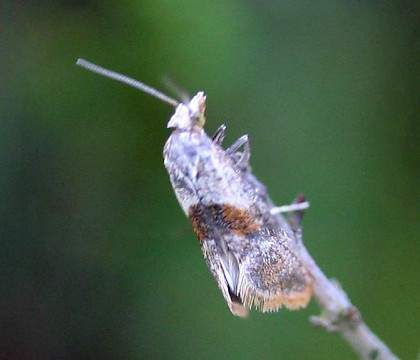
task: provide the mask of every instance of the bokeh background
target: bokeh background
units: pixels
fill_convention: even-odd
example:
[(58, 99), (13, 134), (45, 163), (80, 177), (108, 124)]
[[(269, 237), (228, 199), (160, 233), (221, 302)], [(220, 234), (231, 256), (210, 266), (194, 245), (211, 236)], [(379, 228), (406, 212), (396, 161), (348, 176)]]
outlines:
[(320, 313), (314, 301), (305, 311), (262, 314), (253, 311), (247, 320), (232, 317), (204, 262), (198, 243), (175, 198), (162, 163), (161, 149), (170, 132), (165, 127), (173, 108), (130, 87), (105, 79), (75, 66), (76, 58), (82, 57), (165, 90), (162, 80), (167, 76), (191, 93), (202, 89), (208, 94), (207, 129), (211, 134), (222, 123), (228, 124), (227, 144), (246, 132), (251, 137), (253, 171), (267, 186), (275, 203), (288, 204), (298, 192), (304, 192), (312, 203), (304, 221), (306, 245), (326, 274), (339, 280), (372, 329), (403, 359), (415, 359), (420, 343), (418, 208), (418, 115), (419, 3), (415, 1), (261, 1), (241, 0), (189, 1), (185, 0), (63, 1), (4, 1), (0, 5), (0, 359), (356, 359), (350, 348), (337, 336), (310, 327), (308, 317)]

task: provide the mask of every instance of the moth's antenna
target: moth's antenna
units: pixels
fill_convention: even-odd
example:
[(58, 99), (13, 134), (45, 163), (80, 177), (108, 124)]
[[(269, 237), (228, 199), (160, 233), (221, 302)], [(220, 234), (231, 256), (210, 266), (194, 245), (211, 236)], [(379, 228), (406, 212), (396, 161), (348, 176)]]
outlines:
[(161, 92), (141, 82), (127, 76), (123, 75), (102, 67), (89, 62), (83, 59), (78, 59), (76, 64), (86, 69), (103, 76), (122, 82), (147, 93), (171, 105), (176, 107), (180, 103), (174, 99), (169, 97)]
[(188, 104), (191, 98), (187, 92), (178, 84), (169, 77), (168, 76), (164, 76), (163, 80), (163, 84), (174, 94), (176, 94), (179, 99), (185, 104)]

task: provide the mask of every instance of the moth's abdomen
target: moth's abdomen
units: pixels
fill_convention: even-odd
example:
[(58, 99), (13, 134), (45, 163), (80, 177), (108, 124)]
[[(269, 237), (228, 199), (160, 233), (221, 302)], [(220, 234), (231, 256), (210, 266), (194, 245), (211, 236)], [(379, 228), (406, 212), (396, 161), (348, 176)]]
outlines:
[(284, 306), (290, 309), (294, 309), (305, 307), (308, 303), (312, 294), (312, 287), (311, 280), (306, 271), (300, 264), (296, 254), (296, 249), (289, 236), (284, 232), (280, 232), (265, 228), (252, 235), (249, 240), (250, 245), (244, 252), (243, 261), (240, 265), (238, 287), (237, 291), (245, 306), (250, 307), (255, 307), (264, 312), (275, 311)]
[(306, 271), (298, 261), (292, 241), (285, 232), (278, 232), (265, 227), (248, 212), (225, 205), (214, 204), (209, 206), (197, 205), (191, 207), (188, 216), (202, 248), (209, 267), (216, 279), (222, 292), (225, 297), (232, 312), (242, 314), (243, 310), (240, 306), (247, 308), (254, 307), (264, 312), (275, 311), (284, 306), (290, 309), (295, 309), (306, 306), (310, 299), (312, 292), (311, 281)]

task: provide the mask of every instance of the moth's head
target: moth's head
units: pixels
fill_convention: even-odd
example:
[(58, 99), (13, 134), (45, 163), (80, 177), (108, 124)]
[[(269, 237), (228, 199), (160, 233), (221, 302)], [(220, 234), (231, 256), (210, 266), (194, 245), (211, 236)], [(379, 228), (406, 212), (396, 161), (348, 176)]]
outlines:
[(175, 128), (183, 130), (188, 130), (195, 126), (203, 128), (205, 124), (205, 119), (206, 97), (203, 92), (198, 92), (189, 102), (188, 104), (181, 103), (177, 105), (174, 115), (170, 119), (167, 125), (168, 128)]

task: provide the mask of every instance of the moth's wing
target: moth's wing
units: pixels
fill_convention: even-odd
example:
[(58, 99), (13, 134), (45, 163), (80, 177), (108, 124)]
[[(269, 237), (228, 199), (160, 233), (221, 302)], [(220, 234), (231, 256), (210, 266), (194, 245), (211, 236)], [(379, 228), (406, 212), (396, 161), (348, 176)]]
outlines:
[(241, 299), (236, 294), (235, 290), (239, 275), (239, 268), (235, 258), (231, 258), (231, 254), (227, 255), (216, 243), (213, 239), (207, 239), (201, 243), (203, 254), (209, 268), (215, 279), (222, 294), (225, 299), (230, 310), (235, 316), (246, 317), (248, 314), (248, 309), (242, 303)]
[[(237, 293), (245, 307), (255, 307), (264, 312), (275, 311), (284, 306), (290, 309), (295, 309), (306, 306), (310, 299), (312, 292), (311, 281), (306, 271), (298, 260), (292, 239), (284, 232), (278, 232), (266, 229), (262, 229), (249, 236), (246, 247), (242, 249), (241, 256), (238, 260), (239, 266), (239, 275)], [(239, 254), (238, 250), (233, 249), (233, 252)]]

